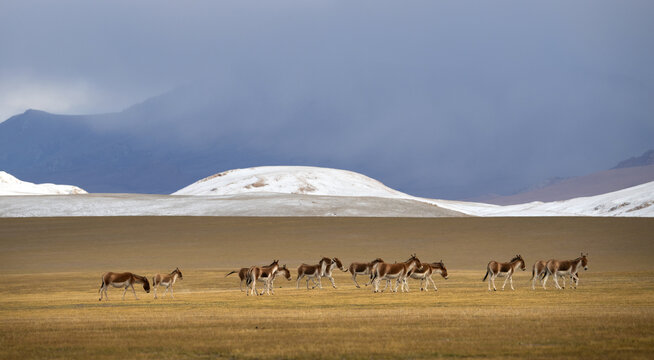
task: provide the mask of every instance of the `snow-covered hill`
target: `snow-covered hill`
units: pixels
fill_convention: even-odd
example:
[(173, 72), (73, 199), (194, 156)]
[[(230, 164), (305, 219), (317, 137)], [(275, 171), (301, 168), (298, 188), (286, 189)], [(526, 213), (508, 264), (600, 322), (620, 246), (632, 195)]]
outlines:
[(486, 204), (421, 198), (409, 195), (390, 188), (376, 180), (354, 172), (316, 167), (272, 166), (232, 170), (214, 175), (198, 181), (174, 193), (173, 195), (232, 195), (250, 193), (271, 193), (371, 197), (376, 197), (418, 201), (475, 216), (639, 216), (654, 217), (654, 182), (644, 184), (605, 194), (552, 202), (534, 202), (523, 204), (504, 206)]
[(69, 185), (59, 185), (47, 183), (43, 184), (36, 184), (20, 180), (5, 171), (0, 171), (0, 195), (57, 195), (80, 194), (86, 194), (86, 191), (78, 187)]
[[(505, 206), (466, 202), (419, 198), (392, 189), (375, 180), (360, 174), (341, 170), (310, 167), (260, 167), (228, 171), (206, 178), (177, 191), (174, 195), (110, 194), (93, 194), (70, 197), (35, 196), (0, 196), (0, 217), (89, 216), (185, 215), (192, 216), (329, 216), (446, 217), (467, 215), (492, 217), (503, 216), (616, 216), (654, 217), (654, 181), (618, 191), (600, 195), (546, 203), (538, 202)], [(84, 193), (81, 189), (69, 186), (45, 184), (37, 185), (23, 182), (4, 172), (0, 172), (0, 194), (9, 195), (25, 194)]]
[(568, 200), (549, 202), (534, 202), (522, 204), (502, 206), (479, 203), (462, 202), (438, 200), (427, 200), (441, 207), (462, 212), (469, 215), (478, 216), (617, 216), (640, 217), (654, 217), (654, 182), (651, 182), (617, 191), (595, 196), (575, 198)]
[(355, 172), (328, 168), (297, 166), (267, 166), (232, 170), (213, 175), (198, 181), (172, 194), (175, 195), (229, 195), (249, 193), (271, 193), (342, 196), (397, 198), (412, 198), (410, 196), (390, 188), (376, 180)]

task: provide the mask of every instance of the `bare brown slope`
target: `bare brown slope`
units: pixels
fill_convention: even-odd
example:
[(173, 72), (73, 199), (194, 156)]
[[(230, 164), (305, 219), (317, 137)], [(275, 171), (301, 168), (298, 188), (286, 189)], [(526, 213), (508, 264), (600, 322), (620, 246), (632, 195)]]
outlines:
[(649, 182), (654, 180), (654, 165), (624, 168), (617, 168), (588, 175), (564, 180), (558, 183), (535, 190), (508, 196), (479, 197), (471, 200), (493, 204), (504, 205), (520, 204), (535, 201), (541, 201), (546, 202), (571, 199), (573, 198), (598, 195), (615, 191)]
[(531, 266), (537, 259), (574, 258), (582, 250), (590, 253), (591, 267), (600, 271), (652, 270), (654, 254), (654, 218), (354, 218), (148, 217), (93, 217), (89, 218), (30, 218), (0, 219), (0, 271), (15, 273), (54, 271), (82, 271), (100, 274), (104, 271), (167, 270), (178, 266), (182, 269), (233, 268), (267, 263), (276, 258), (294, 268), (304, 262), (315, 262), (323, 256), (336, 256), (346, 263), (369, 260), (379, 257), (391, 262), (404, 260), (412, 253), (417, 253), (422, 261), (444, 260), (450, 269), (475, 269), (480, 271), (480, 279), (489, 259), (506, 261), (519, 252)]

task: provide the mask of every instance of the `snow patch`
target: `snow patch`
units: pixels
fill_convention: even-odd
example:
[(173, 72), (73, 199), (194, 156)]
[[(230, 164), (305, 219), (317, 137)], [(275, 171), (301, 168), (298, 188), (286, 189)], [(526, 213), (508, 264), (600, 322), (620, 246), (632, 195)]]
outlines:
[(60, 195), (83, 194), (88, 193), (79, 187), (68, 185), (58, 185), (49, 183), (37, 184), (20, 180), (5, 171), (0, 171), (0, 195)]

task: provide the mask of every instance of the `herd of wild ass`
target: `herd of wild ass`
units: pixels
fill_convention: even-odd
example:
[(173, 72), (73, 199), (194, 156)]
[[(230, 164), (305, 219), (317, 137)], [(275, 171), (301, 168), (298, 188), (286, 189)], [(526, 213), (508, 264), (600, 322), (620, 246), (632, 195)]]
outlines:
[[(444, 279), (448, 279), (448, 273), (443, 261), (428, 263), (423, 263), (413, 254), (407, 261), (398, 263), (386, 263), (381, 257), (366, 263), (353, 262), (348, 268), (344, 268), (343, 263), (337, 258), (324, 257), (315, 265), (301, 264), (297, 270), (296, 287), (300, 287), (300, 280), (305, 279), (307, 290), (311, 280), (313, 284), (312, 289), (316, 287), (322, 288), (321, 278), (325, 277), (329, 279), (333, 287), (337, 288), (332, 274), (335, 269), (351, 273), (352, 280), (357, 288), (361, 288), (356, 279), (358, 275), (367, 275), (369, 280), (366, 286), (372, 285), (373, 292), (383, 292), (395, 281), (392, 291), (397, 292), (399, 286), (402, 292), (409, 291), (408, 278), (419, 280), (421, 291), (428, 290), (429, 284), (437, 291), (436, 284), (432, 278), (432, 274), (440, 274)], [(577, 287), (579, 282), (578, 271), (582, 268), (587, 271), (588, 254), (582, 254), (574, 260), (559, 260), (537, 261), (532, 267), (532, 289), (535, 289), (536, 281), (540, 281), (545, 290), (548, 278), (552, 276), (557, 289), (563, 289), (565, 285), (565, 277), (569, 276), (573, 288)], [(240, 287), (242, 292), (244, 281), (246, 286), (245, 291), (247, 295), (274, 294), (274, 280), (280, 275), (290, 281), (292, 277), (287, 265), (279, 266), (279, 260), (274, 260), (269, 266), (252, 266), (229, 272), (226, 277), (237, 272), (241, 282)], [(137, 300), (133, 284), (142, 284), (145, 291), (150, 293), (150, 283), (147, 277), (127, 272), (123, 273), (108, 272), (103, 275), (99, 292), (101, 301), (103, 297), (108, 300), (107, 287), (124, 288), (122, 299), (130, 287)], [(488, 280), (488, 290), (497, 290), (494, 281), (497, 277), (506, 277), (502, 289), (503, 291), (508, 280), (511, 288), (515, 290), (513, 286), (513, 275), (517, 268), (526, 271), (526, 264), (521, 255), (517, 255), (508, 262), (489, 261), (486, 273), (482, 281)], [(177, 268), (168, 274), (157, 274), (152, 279), (155, 300), (157, 296), (157, 286), (165, 286), (164, 297), (169, 289), (173, 298), (173, 286), (177, 279), (183, 279), (181, 271)], [(255, 287), (259, 281), (263, 286), (263, 290), (259, 293)], [(379, 290), (381, 280), (387, 280), (384, 289)], [(563, 278), (563, 288), (558, 281), (558, 276)]]

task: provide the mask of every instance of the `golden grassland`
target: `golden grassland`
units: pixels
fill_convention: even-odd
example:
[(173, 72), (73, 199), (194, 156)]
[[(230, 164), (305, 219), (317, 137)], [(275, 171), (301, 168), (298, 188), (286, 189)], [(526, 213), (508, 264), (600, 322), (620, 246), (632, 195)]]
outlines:
[(517, 291), (488, 292), (479, 272), (452, 271), (449, 280), (435, 279), (440, 288), (438, 292), (420, 292), (414, 281), (410, 293), (372, 293), (369, 288), (356, 289), (347, 275), (340, 273), (336, 278), (338, 289), (325, 286), (322, 290), (295, 289), (294, 281), (278, 280), (275, 296), (248, 297), (237, 289), (237, 278), (224, 278), (225, 271), (189, 270), (177, 285), (176, 298), (156, 299), (137, 287), (138, 301), (128, 292), (125, 301), (120, 300), (122, 289), (109, 289), (110, 302), (97, 302), (97, 294), (98, 276), (77, 273), (10, 275), (4, 280), (0, 306), (0, 356), (4, 358), (208, 358), (421, 358), (444, 357), (508, 358), (517, 357), (650, 358), (654, 352), (654, 273), (584, 273), (578, 290), (530, 290), (527, 273), (516, 274)]
[[(540, 358), (651, 358), (654, 353), (654, 222), (649, 219), (611, 219), (581, 218), (477, 219), (182, 218), (56, 218), (50, 219), (0, 219), (0, 271), (0, 358), (153, 358), (164, 359), (197, 358)], [(382, 256), (388, 261), (403, 260), (414, 251), (424, 261), (445, 260), (451, 279), (434, 278), (440, 291), (419, 292), (417, 281), (411, 280), (411, 292), (373, 294), (369, 288), (355, 289), (348, 273), (335, 272), (338, 289), (332, 289), (327, 279), (323, 279), (324, 290), (295, 289), (295, 271), (291, 282), (278, 278), (275, 296), (248, 297), (238, 289), (238, 277), (223, 277), (233, 267), (269, 263), (274, 257), (294, 268), (302, 262), (315, 263), (321, 255), (337, 256), (347, 263)], [(582, 273), (579, 290), (531, 290), (530, 271), (515, 274), (515, 291), (488, 292), (483, 277), (488, 259), (506, 260), (519, 251), (530, 265), (539, 258), (572, 258), (581, 250), (589, 252), (589, 271)], [(136, 286), (138, 301), (128, 292), (123, 302), (121, 289), (109, 289), (110, 302), (99, 302), (97, 292), (103, 271), (131, 271), (151, 277), (155, 272), (171, 271), (178, 265), (185, 277), (175, 285), (175, 298), (156, 299)]]

